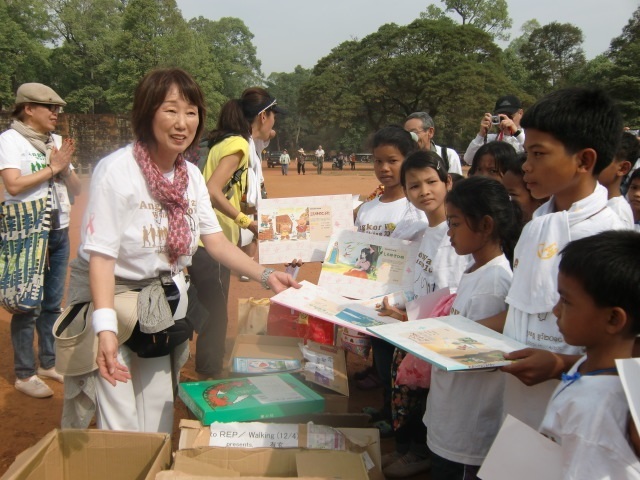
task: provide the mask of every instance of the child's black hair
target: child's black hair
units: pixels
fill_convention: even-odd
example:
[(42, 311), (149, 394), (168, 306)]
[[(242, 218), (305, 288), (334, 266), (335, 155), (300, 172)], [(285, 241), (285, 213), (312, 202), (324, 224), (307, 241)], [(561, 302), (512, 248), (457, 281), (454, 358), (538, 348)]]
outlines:
[(473, 176), (456, 183), (446, 197), (446, 202), (451, 204), (461, 211), (472, 230), (477, 230), (482, 219), (486, 216), (492, 217), (494, 224), (493, 238), (499, 240), (503, 252), (512, 265), (515, 246), (519, 238), (522, 227), (522, 212), (517, 202), (511, 200), (506, 188), (497, 180), (487, 177)]
[(449, 175), (451, 179), (452, 183), (452, 185), (454, 185), (461, 180), (463, 180), (465, 177), (461, 174), (453, 172), (450, 172)]
[(502, 165), (503, 171), (503, 175), (508, 172), (510, 172), (522, 178), (524, 173), (522, 167), (527, 158), (526, 153), (522, 152), (517, 154)]
[(611, 230), (570, 242), (563, 248), (559, 265), (560, 272), (579, 281), (587, 293), (598, 307), (621, 307), (630, 319), (630, 333), (636, 335), (640, 333), (640, 258), (640, 233), (629, 230)]
[(631, 173), (628, 178), (628, 185), (630, 185), (633, 180), (640, 178), (640, 168), (638, 168)]
[(481, 146), (476, 152), (473, 158), (471, 166), (468, 172), (469, 177), (475, 175), (481, 157), (488, 154), (494, 157), (495, 161), (495, 166), (502, 176), (505, 172), (504, 165), (510, 162), (515, 158), (517, 154), (513, 146), (503, 141), (492, 141)]
[(432, 151), (428, 151), (418, 150), (408, 155), (403, 162), (401, 169), (401, 176), (400, 178), (402, 187), (406, 189), (406, 173), (411, 170), (420, 170), (428, 168), (435, 170), (439, 178), (442, 182), (446, 183), (448, 179), (448, 173), (443, 159), (436, 153)]
[(595, 150), (597, 157), (592, 174), (597, 175), (610, 164), (617, 151), (623, 127), (621, 115), (613, 100), (601, 89), (574, 87), (558, 90), (546, 95), (526, 111), (521, 120), (521, 126), (525, 129), (535, 129), (549, 134), (562, 143), (569, 154), (573, 154), (583, 149), (590, 148)]
[(388, 125), (378, 130), (373, 136), (371, 150), (383, 145), (388, 145), (396, 147), (402, 154), (406, 158), (409, 154), (418, 149), (418, 144), (413, 139), (410, 133), (408, 132), (402, 127), (398, 125)]
[(623, 132), (621, 138), (619, 147), (615, 155), (615, 161), (629, 161), (633, 167), (640, 154), (640, 142), (636, 136), (628, 132)]

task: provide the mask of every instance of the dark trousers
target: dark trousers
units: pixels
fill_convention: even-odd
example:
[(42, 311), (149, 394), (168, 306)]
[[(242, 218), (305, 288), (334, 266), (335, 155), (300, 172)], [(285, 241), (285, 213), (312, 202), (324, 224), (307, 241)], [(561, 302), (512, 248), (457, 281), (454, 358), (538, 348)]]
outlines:
[(383, 407), (382, 412), (385, 419), (390, 420), (391, 416), (392, 385), (391, 370), (395, 350), (395, 346), (379, 338), (371, 337), (372, 350), (373, 356), (373, 362), (381, 382), (383, 389)]
[(433, 480), (478, 480), (477, 474), (480, 468), (479, 466), (475, 466), (467, 465), (451, 461), (432, 453), (431, 454), (431, 474), (430, 478)]
[(196, 340), (196, 372), (206, 376), (212, 376), (220, 372), (223, 368), (223, 362), (228, 319), (227, 310), (227, 303), (230, 281), (230, 270), (209, 256), (204, 247), (199, 247), (192, 259), (192, 265), (188, 268), (188, 272), (198, 291), (198, 298), (201, 303), (209, 312), (207, 320), (201, 328)]
[(304, 174), (306, 173), (305, 170), (305, 163), (303, 162), (297, 162), (297, 173), (300, 174), (302, 170), (303, 175)]

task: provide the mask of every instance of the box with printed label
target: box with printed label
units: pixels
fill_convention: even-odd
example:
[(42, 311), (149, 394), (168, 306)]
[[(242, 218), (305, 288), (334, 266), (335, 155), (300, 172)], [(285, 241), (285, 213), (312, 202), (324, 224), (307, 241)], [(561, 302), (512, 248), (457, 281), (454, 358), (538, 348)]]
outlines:
[(339, 347), (308, 341), (305, 345), (301, 339), (289, 337), (262, 335), (243, 334), (237, 336), (230, 358), (229, 370), (235, 374), (242, 375), (268, 373), (277, 368), (290, 371), (297, 370), (296, 376), (301, 378), (317, 393), (325, 399), (325, 411), (338, 414), (348, 412), (349, 391), (346, 362), (344, 350)]
[(278, 374), (252, 377), (181, 383), (179, 387), (179, 396), (192, 413), (205, 425), (215, 422), (225, 422), (259, 420), (318, 412), (324, 410), (324, 399), (290, 374)]

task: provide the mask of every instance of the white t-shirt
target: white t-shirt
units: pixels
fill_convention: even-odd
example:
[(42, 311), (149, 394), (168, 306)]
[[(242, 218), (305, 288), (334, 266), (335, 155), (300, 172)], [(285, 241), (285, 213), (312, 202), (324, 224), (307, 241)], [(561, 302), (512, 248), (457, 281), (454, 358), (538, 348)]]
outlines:
[[(562, 478), (571, 480), (630, 479), (640, 479), (640, 464), (627, 439), (627, 424), (629, 420), (629, 408), (619, 377), (614, 375), (585, 375), (574, 381), (562, 381), (555, 391), (548, 405), (539, 431), (561, 445), (563, 462)], [(587, 357), (584, 357), (570, 369), (569, 374), (574, 374)]]
[(316, 158), (321, 159), (323, 158), (325, 154), (324, 150), (320, 149), (319, 149), (315, 151), (315, 154)]
[(357, 230), (361, 232), (413, 241), (420, 240), (428, 224), (427, 218), (423, 211), (417, 209), (405, 198), (390, 202), (381, 202), (379, 196), (372, 200), (361, 205), (359, 209), (355, 223)]
[[(14, 129), (8, 129), (0, 135), (0, 170), (11, 168), (19, 169), (22, 175), (29, 175), (47, 167), (46, 155), (35, 149), (27, 139)], [(61, 179), (54, 179), (54, 186), (55, 195), (52, 208), (58, 208), (60, 212), (60, 229), (69, 227), (71, 205), (66, 184)], [(31, 189), (12, 196), (5, 188), (5, 201), (9, 204), (13, 203), (28, 202), (48, 196), (49, 182), (45, 181)], [(55, 146), (60, 149), (63, 139), (58, 135), (52, 134)]]
[[(470, 465), (481, 465), (502, 423), (502, 402), (505, 374), (499, 371), (461, 372), (447, 372), (434, 366), (432, 370), (431, 384), (424, 421), (427, 427), (427, 442), (429, 449), (439, 456), (454, 462)], [(502, 254), (473, 272), (464, 274), (458, 287), (457, 294), (451, 309), (451, 314), (460, 314), (472, 320), (480, 320), (503, 311), (507, 308), (505, 298), (511, 283), (512, 274), (509, 262)]]
[[(132, 154), (132, 144), (102, 159), (95, 168), (92, 177), (89, 200), (82, 223), (79, 255), (88, 261), (90, 252), (97, 252), (116, 259), (115, 275), (129, 280), (138, 280), (156, 277), (162, 272), (171, 270), (165, 250), (168, 228), (167, 213), (151, 195), (141, 171)], [(191, 254), (195, 253), (200, 235), (222, 232), (213, 210), (203, 176), (196, 166), (186, 162), (189, 178), (189, 183), (186, 194), (190, 206), (187, 217), (192, 235), (191, 244)], [(177, 267), (181, 269), (191, 264), (191, 256), (180, 256)], [(173, 171), (164, 176), (173, 180)]]
[(607, 206), (615, 212), (624, 224), (626, 228), (630, 229), (634, 229), (634, 223), (633, 212), (629, 203), (623, 196), (619, 196), (608, 199)]
[(471, 259), (471, 255), (461, 256), (457, 255), (447, 236), (448, 225), (445, 221), (434, 227), (426, 227), (418, 252), (414, 274), (414, 284), (413, 291), (416, 296), (426, 295), (442, 288), (448, 287), (451, 293), (455, 293), (459, 282), (464, 272), (468, 267)]
[[(447, 148), (447, 157), (449, 164), (449, 168), (448, 173), (456, 173), (462, 175), (462, 171), (461, 162), (458, 153), (454, 150), (450, 148)], [(436, 152), (442, 159), (442, 147), (438, 145), (435, 145)]]
[(469, 165), (471, 165), (474, 157), (478, 149), (486, 143), (499, 140), (507, 143), (514, 147), (517, 153), (524, 151), (525, 131), (521, 129), (518, 136), (505, 135), (500, 138), (498, 134), (488, 134), (485, 141), (484, 137), (477, 135), (470, 143), (463, 156), (465, 162)]

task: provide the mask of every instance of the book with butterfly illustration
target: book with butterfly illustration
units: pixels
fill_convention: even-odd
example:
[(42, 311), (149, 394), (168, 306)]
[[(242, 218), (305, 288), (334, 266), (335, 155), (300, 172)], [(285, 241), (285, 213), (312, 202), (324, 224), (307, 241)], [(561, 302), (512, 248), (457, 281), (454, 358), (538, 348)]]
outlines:
[(512, 363), (504, 358), (505, 353), (527, 348), (527, 346), (460, 315), (453, 315), (444, 317), (421, 319), (405, 322), (369, 327), (368, 331), (446, 371), (459, 371), (495, 368)]

